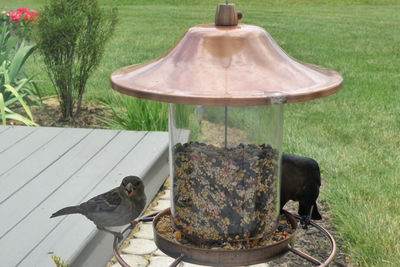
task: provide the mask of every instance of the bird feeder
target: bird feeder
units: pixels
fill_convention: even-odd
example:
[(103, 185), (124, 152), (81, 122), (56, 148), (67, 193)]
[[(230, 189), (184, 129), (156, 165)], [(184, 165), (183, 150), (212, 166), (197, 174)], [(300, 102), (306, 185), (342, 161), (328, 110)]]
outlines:
[[(111, 85), (113, 89), (131, 96), (169, 103), (170, 173), (172, 188), (170, 219), (178, 240), (171, 242), (158, 241), (160, 248), (169, 255), (179, 257), (188, 241), (199, 251), (184, 259), (193, 263), (231, 265), (249, 264), (263, 261), (268, 256), (275, 256), (280, 252), (277, 248), (269, 255), (264, 249), (252, 258), (241, 256), (232, 261), (232, 255), (211, 257), (209, 253), (199, 256), (204, 248), (212, 248), (212, 252), (227, 245), (255, 244), (270, 237), (276, 230), (279, 223), (280, 163), (283, 130), (284, 104), (315, 99), (335, 93), (341, 88), (343, 80), (340, 74), (327, 68), (300, 62), (286, 54), (264, 29), (255, 25), (237, 24), (242, 15), (236, 11), (234, 4), (227, 3), (218, 5), (214, 23), (194, 26), (187, 31), (175, 46), (162, 56), (149, 62), (125, 67), (111, 74)], [(182, 239), (186, 241), (177, 245)]]

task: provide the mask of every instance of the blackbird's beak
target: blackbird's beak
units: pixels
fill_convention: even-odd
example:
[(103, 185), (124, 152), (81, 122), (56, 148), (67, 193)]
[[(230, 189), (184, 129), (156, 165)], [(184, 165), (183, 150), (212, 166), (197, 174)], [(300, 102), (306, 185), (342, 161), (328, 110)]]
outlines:
[(127, 191), (128, 196), (131, 196), (134, 192), (134, 191), (136, 188), (130, 183), (128, 183), (125, 187), (126, 193)]

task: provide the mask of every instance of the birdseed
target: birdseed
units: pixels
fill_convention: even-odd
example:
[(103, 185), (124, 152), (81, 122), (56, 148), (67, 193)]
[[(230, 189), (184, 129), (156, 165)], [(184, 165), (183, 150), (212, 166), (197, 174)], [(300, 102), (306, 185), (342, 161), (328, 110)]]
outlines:
[(280, 215), (279, 223), (277, 228), (275, 230), (270, 236), (263, 238), (244, 241), (237, 241), (217, 243), (212, 244), (210, 243), (204, 244), (194, 243), (184, 235), (181, 231), (174, 229), (171, 217), (169, 214), (165, 214), (160, 218), (155, 227), (156, 231), (162, 236), (167, 239), (179, 244), (184, 245), (191, 248), (195, 248), (225, 250), (230, 250), (247, 249), (265, 247), (292, 237), (293, 234), (295, 234), (295, 230), (289, 221), (284, 214)]
[(279, 171), (279, 153), (269, 145), (242, 144), (231, 148), (226, 148), (195, 142), (190, 142), (184, 144), (176, 143), (173, 153), (173, 165), (174, 169), (173, 186), (173, 203), (172, 212), (176, 228), (182, 231), (186, 238), (198, 243), (220, 243), (232, 241), (248, 241), (253, 239), (258, 240), (266, 235), (272, 234), (277, 226), (279, 213), (277, 184)]

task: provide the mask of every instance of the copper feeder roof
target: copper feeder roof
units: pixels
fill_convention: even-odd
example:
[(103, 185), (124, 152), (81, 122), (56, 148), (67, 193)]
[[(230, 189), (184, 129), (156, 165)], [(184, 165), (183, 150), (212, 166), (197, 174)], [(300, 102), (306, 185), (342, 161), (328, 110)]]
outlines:
[(226, 4), (220, 4), (217, 10), (216, 24), (198, 25), (189, 29), (175, 46), (162, 56), (149, 62), (128, 66), (115, 71), (111, 76), (111, 84), (112, 88), (125, 94), (137, 97), (164, 102), (203, 105), (216, 105), (245, 106), (304, 101), (332, 94), (340, 90), (343, 80), (340, 74), (332, 70), (319, 66), (303, 63), (287, 55), (263, 28), (253, 25), (237, 24), (237, 15), (234, 4), (225, 5), (231, 11), (233, 5), (233, 22), (225, 22), (220, 19), (220, 8)]

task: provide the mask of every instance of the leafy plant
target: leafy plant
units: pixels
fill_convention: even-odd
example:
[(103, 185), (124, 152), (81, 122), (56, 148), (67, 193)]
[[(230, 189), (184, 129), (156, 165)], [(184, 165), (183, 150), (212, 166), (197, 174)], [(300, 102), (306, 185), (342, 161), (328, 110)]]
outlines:
[(53, 260), (56, 265), (56, 267), (69, 267), (69, 263), (68, 263), (63, 260), (62, 260), (60, 256), (58, 257), (54, 254), (51, 255), (51, 256)]
[(30, 41), (31, 39), (32, 30), (33, 26), (32, 22), (36, 22), (39, 12), (35, 10), (32, 9), (28, 10), (28, 8), (24, 7), (18, 7), (17, 9), (6, 12), (6, 16), (7, 15), (9, 20), (11, 20), (11, 31), (20, 38), (21, 41), (26, 40)]
[(168, 105), (164, 103), (129, 97), (122, 95), (116, 95), (114, 99), (106, 101), (104, 104), (111, 108), (113, 118), (98, 118), (112, 128), (119, 129), (139, 130), (154, 131), (168, 131)]
[[(20, 121), (27, 125), (37, 126), (33, 119), (31, 112), (28, 106), (27, 102), (38, 101), (36, 96), (32, 90), (32, 84), (30, 79), (24, 77), (21, 70), (28, 57), (31, 55), (35, 48), (35, 46), (26, 46), (23, 40), (21, 43), (17, 42), (17, 37), (10, 35), (10, 25), (5, 21), (3, 21), (0, 38), (0, 118), (4, 126), (8, 118), (9, 119)], [(26, 114), (27, 114), (28, 118), (14, 111), (22, 107)]]
[(106, 11), (99, 8), (97, 0), (50, 0), (45, 6), (39, 17), (38, 24), (38, 40), (39, 50), (43, 56), (48, 75), (55, 89), (59, 99), (62, 114), (65, 119), (74, 118), (80, 111), (82, 98), (89, 76), (98, 65), (103, 54), (106, 41), (110, 38), (114, 30), (117, 20), (116, 9)]

